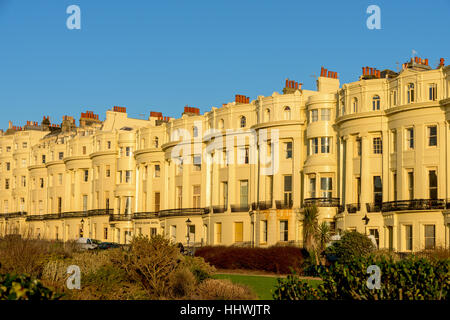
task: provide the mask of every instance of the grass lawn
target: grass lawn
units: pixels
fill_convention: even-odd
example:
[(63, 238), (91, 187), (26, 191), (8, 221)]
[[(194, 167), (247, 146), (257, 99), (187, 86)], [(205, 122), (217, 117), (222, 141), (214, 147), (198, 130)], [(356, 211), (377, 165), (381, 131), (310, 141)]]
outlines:
[[(230, 280), (234, 283), (246, 285), (253, 290), (260, 300), (273, 300), (272, 296), (271, 289), (272, 291), (277, 283), (277, 276), (269, 276), (247, 275), (221, 274), (216, 274), (213, 278), (220, 279), (226, 279)], [(319, 285), (320, 280), (308, 279), (307, 281), (313, 286)]]

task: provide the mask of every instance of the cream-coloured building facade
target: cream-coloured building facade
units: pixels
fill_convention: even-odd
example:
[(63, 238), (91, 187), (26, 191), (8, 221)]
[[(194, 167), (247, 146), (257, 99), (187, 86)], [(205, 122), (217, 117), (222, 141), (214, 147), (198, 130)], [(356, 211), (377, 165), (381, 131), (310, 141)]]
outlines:
[(153, 111), (147, 120), (129, 118), (124, 107), (109, 109), (103, 122), (92, 112), (82, 113), (77, 127), (74, 117), (65, 116), (61, 124), (54, 125), (47, 116), (39, 123), (29, 121), (22, 128), (11, 125), (0, 137), (0, 236), (15, 233), (48, 239), (67, 241), (83, 236), (103, 241), (126, 243), (135, 235), (161, 234), (189, 246), (245, 244), (267, 246), (279, 243), (303, 245), (303, 208), (310, 204), (318, 205), (321, 221), (327, 221), (335, 233), (351, 230), (373, 235), (380, 247), (403, 252), (416, 251), (437, 246), (450, 247), (450, 67), (444, 65), (443, 58), (438, 68), (430, 68), (428, 60), (416, 58), (404, 64), (399, 72), (364, 67), (358, 81), (340, 85), (337, 73), (322, 68), (315, 91), (302, 89), (302, 84), (287, 79), (282, 93), (275, 92), (270, 96), (258, 96), (255, 100), (236, 94), (235, 101), (201, 114), (197, 108), (186, 107), (180, 119), (172, 119)]

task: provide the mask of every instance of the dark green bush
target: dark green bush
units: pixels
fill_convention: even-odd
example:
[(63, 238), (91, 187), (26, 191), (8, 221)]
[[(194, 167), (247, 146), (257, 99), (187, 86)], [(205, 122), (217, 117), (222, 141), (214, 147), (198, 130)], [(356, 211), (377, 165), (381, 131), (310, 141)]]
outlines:
[(329, 259), (332, 256), (336, 257), (337, 261), (341, 262), (350, 261), (354, 257), (358, 257), (365, 256), (375, 251), (376, 248), (370, 239), (366, 235), (353, 231), (351, 232), (345, 232), (340, 240), (335, 242), (325, 250), (325, 253)]
[(42, 285), (40, 281), (33, 279), (29, 276), (25, 275), (5, 274), (0, 275), (0, 300), (57, 300), (61, 298), (61, 296), (56, 294), (49, 289)]
[[(323, 282), (318, 287), (316, 291), (297, 279), (283, 279), (279, 281), (274, 293), (274, 298), (279, 300), (302, 299), (325, 299), (336, 300), (345, 299), (368, 300), (448, 300), (450, 288), (450, 259), (439, 260), (435, 259), (428, 259), (412, 256), (396, 262), (391, 258), (370, 256), (350, 259), (344, 263), (338, 262), (320, 271)], [(381, 286), (380, 290), (367, 288), (367, 280), (370, 275), (366, 273), (369, 265), (377, 265), (381, 270)]]
[(318, 290), (310, 285), (307, 281), (299, 279), (299, 277), (295, 274), (291, 274), (293, 275), (289, 275), (284, 279), (278, 278), (277, 280), (278, 282), (275, 289), (273, 293), (274, 300), (317, 300), (324, 299), (323, 292)]

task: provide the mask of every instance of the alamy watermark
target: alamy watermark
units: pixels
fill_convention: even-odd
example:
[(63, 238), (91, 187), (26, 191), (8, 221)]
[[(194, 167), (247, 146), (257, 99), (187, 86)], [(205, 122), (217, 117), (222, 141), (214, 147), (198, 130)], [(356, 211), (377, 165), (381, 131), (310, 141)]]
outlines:
[[(204, 163), (208, 165), (217, 164), (225, 166), (235, 164), (240, 165), (251, 164), (260, 164), (260, 175), (272, 175), (277, 173), (279, 169), (279, 129), (274, 129), (270, 130), (264, 129), (257, 130), (251, 129), (228, 130), (209, 129), (203, 134), (201, 120), (194, 123), (193, 137), (190, 131), (183, 128), (179, 128), (172, 130), (170, 140), (178, 143), (172, 148), (171, 154), (171, 158), (176, 165), (192, 164), (197, 165)], [(290, 145), (291, 150), (286, 150), (292, 156), (292, 141)], [(206, 148), (202, 148), (203, 143), (207, 143)]]
[(75, 5), (71, 5), (66, 9), (66, 13), (71, 15), (67, 18), (66, 23), (66, 25), (69, 30), (73, 30), (75, 29), (80, 30), (81, 28), (81, 10), (79, 6)]
[(81, 288), (81, 271), (78, 265), (70, 265), (67, 269), (67, 274), (69, 274), (69, 276), (66, 281), (66, 285), (69, 290), (71, 290), (75, 289), (80, 290)]
[(367, 19), (366, 21), (366, 25), (369, 30), (372, 30), (377, 29), (377, 30), (381, 29), (381, 10), (379, 6), (375, 5), (371, 5), (367, 8), (366, 12), (367, 14), (371, 14)]
[(367, 281), (366, 284), (369, 290), (377, 289), (377, 290), (381, 288), (381, 268), (376, 265), (370, 265), (367, 269), (366, 273), (370, 274), (370, 276)]

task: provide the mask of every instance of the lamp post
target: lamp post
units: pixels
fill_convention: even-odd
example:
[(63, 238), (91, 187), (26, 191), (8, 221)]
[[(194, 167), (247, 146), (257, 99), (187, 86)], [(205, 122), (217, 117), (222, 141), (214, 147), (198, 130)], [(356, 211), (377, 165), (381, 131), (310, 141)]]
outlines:
[(187, 242), (188, 250), (188, 254), (190, 254), (190, 249), (189, 245), (190, 239), (190, 228), (191, 220), (189, 218), (186, 220), (187, 230)]
[(81, 223), (80, 234), (80, 238), (84, 237), (83, 236), (84, 226), (84, 219), (81, 219)]

